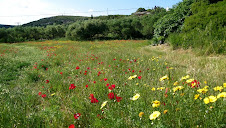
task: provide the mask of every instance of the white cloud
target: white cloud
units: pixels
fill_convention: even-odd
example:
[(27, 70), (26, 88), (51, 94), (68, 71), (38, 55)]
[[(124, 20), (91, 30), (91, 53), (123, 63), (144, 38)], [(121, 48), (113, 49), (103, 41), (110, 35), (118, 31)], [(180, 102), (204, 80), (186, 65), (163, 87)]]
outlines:
[(53, 0), (52, 3), (49, 3), (43, 0), (0, 0), (0, 6), (1, 4), (0, 13), (0, 24), (15, 25), (22, 24), (37, 20), (42, 18), (54, 16), (59, 15), (67, 15), (86, 16), (91, 16), (92, 13), (94, 16), (103, 15), (107, 13), (105, 12), (94, 12), (94, 10), (92, 9), (88, 9), (90, 10), (84, 12), (82, 11), (75, 10), (74, 8), (68, 8), (64, 7), (61, 5), (56, 5)]

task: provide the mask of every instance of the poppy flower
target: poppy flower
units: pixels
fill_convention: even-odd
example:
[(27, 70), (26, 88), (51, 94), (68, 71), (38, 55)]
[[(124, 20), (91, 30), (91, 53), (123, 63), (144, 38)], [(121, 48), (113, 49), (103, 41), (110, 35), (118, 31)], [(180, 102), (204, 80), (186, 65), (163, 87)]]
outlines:
[(90, 94), (91, 103), (98, 103), (99, 101), (95, 98), (93, 94)]
[(74, 89), (76, 86), (73, 84), (71, 84), (69, 88), (70, 89)]
[(38, 95), (41, 95), (43, 93), (39, 92)]
[(122, 99), (122, 97), (117, 97), (119, 96), (115, 95), (117, 102), (120, 102)]
[(138, 79), (141, 79), (143, 77), (139, 76), (138, 75)]
[(78, 118), (82, 115), (80, 113), (76, 113), (75, 115), (74, 113), (74, 118), (76, 119), (80, 119)]
[(114, 93), (112, 92), (111, 91), (108, 95), (109, 100), (110, 99), (114, 99)]
[(76, 125), (72, 124), (67, 128), (75, 128), (75, 126)]
[(61, 75), (64, 73), (60, 72)]
[(78, 65), (76, 68), (77, 70), (81, 68), (79, 67)]
[(86, 85), (86, 88), (88, 88), (88, 85)]
[(109, 83), (107, 83), (106, 85), (108, 88), (109, 84)]
[(107, 81), (107, 78), (104, 78), (104, 81)]
[(43, 94), (42, 97), (45, 98), (46, 96), (46, 94)]
[(46, 80), (46, 83), (49, 83), (49, 80)]

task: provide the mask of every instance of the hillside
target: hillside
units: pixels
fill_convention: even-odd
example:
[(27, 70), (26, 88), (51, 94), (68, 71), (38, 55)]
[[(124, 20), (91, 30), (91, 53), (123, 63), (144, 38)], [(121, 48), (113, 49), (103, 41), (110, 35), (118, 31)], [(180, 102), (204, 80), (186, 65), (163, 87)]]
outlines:
[(6, 25), (0, 24), (0, 28), (11, 28), (16, 26), (10, 25)]
[(56, 24), (58, 25), (61, 24), (59, 25), (65, 24), (69, 24), (77, 21), (88, 20), (89, 18), (90, 17), (76, 16), (55, 16), (53, 17), (43, 18), (39, 20), (27, 23), (28, 24), (24, 24), (21, 26), (44, 26)]
[(107, 15), (109, 16), (105, 16), (91, 17), (75, 16), (58, 16), (43, 18), (39, 20), (30, 22), (26, 24), (21, 25), (24, 26), (44, 26), (56, 24), (57, 25), (68, 24), (78, 21), (82, 21), (92, 19), (98, 19), (105, 20), (114, 19), (118, 19), (123, 17), (127, 17), (129, 15)]

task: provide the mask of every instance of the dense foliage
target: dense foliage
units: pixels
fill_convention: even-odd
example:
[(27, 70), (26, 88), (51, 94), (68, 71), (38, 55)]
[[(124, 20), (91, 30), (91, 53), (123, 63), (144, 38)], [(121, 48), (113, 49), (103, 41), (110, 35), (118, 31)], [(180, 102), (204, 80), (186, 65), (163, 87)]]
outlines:
[(94, 17), (82, 17), (60, 16), (42, 19), (38, 21), (12, 28), (7, 29), (3, 28), (0, 29), (0, 42), (20, 42), (32, 40), (41, 40), (61, 38), (67, 38), (73, 40), (84, 40), (107, 39), (152, 39), (155, 44), (163, 43), (167, 40), (174, 49), (179, 48), (199, 48), (204, 49), (204, 53), (223, 53), (225, 51), (225, 34), (226, 12), (224, 8), (226, 5), (226, 0), (184, 0), (175, 5), (169, 10), (156, 6), (152, 9), (139, 8), (136, 12), (129, 16), (125, 15), (114, 15)]

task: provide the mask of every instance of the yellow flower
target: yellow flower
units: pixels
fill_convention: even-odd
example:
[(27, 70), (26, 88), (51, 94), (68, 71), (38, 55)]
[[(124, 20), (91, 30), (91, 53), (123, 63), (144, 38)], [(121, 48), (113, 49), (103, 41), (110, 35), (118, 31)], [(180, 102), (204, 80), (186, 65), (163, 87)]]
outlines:
[(53, 96), (56, 94), (54, 93), (52, 94), (50, 95)]
[(144, 112), (140, 112), (139, 115), (139, 116), (141, 119), (144, 114)]
[(206, 88), (202, 88), (204, 89), (198, 89), (197, 91), (200, 93), (206, 94), (205, 93), (209, 90)]
[(133, 79), (131, 75), (128, 79), (128, 80), (132, 80)]
[(226, 83), (223, 83), (223, 87), (226, 88)]
[(174, 87), (173, 90), (175, 92), (178, 90), (180, 90), (184, 88), (183, 86), (176, 86), (178, 87)]
[(154, 120), (162, 114), (158, 111), (155, 111), (149, 116), (150, 120)]
[(136, 83), (136, 85), (139, 85), (139, 83)]
[(197, 93), (194, 97), (195, 100), (199, 98), (200, 95), (198, 94)]
[(191, 76), (187, 75), (183, 77), (182, 76), (181, 81), (184, 80), (185, 80), (187, 79)]
[(105, 105), (106, 107), (106, 105), (108, 101), (104, 101), (101, 105), (101, 109), (100, 107), (101, 110)]
[(175, 86), (179, 84), (179, 82), (177, 80), (173, 85)]
[(207, 97), (203, 99), (204, 103), (207, 104), (210, 102), (208, 97)]
[(182, 96), (184, 96), (184, 93), (179, 94)]
[(153, 102), (152, 107), (155, 108), (155, 107), (159, 107), (160, 105), (160, 101), (156, 100), (154, 101)]
[(213, 87), (214, 91), (220, 91), (221, 92), (223, 88), (222, 86), (218, 86), (214, 88)]
[(226, 92), (221, 92), (223, 93), (219, 93), (217, 96), (217, 98), (221, 98), (221, 97), (225, 98), (226, 96)]
[(204, 89), (208, 89), (209, 87), (210, 86), (205, 86)]
[(208, 97), (210, 102), (216, 102), (217, 101), (217, 97), (211, 95), (211, 96)]
[(134, 101), (138, 99), (140, 96), (140, 94), (137, 94), (133, 96), (131, 100), (135, 100)]
[(166, 75), (164, 76), (163, 77), (158, 80), (161, 81), (162, 81), (166, 79), (168, 79), (170, 78)]
[(188, 83), (190, 83), (195, 80), (193, 79), (189, 79), (185, 82)]
[(165, 89), (165, 87), (159, 87), (161, 88), (157, 88), (157, 90), (161, 90), (161, 91)]
[(164, 110), (163, 114), (164, 113), (165, 115), (168, 111), (169, 110)]
[(207, 81), (204, 81), (204, 84), (207, 84)]
[(131, 76), (127, 79), (130, 80), (131, 80), (137, 77), (137, 75), (132, 75), (134, 76)]
[(155, 91), (156, 89), (154, 87), (150, 90)]

